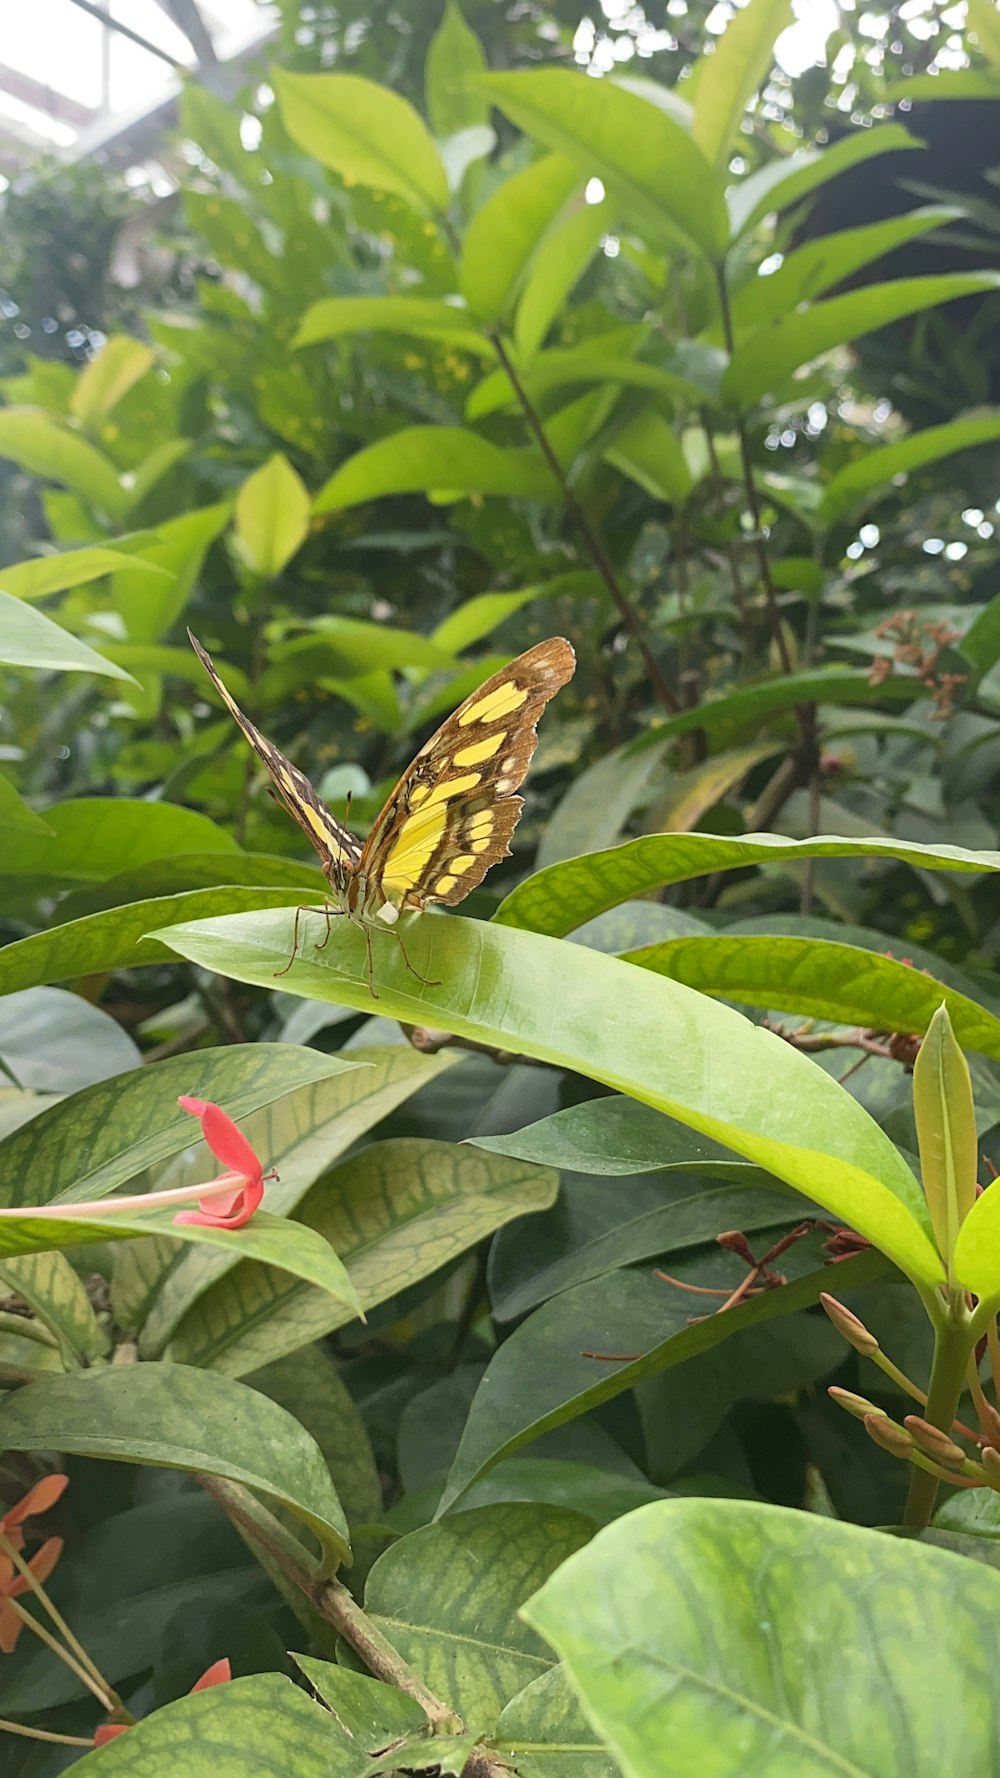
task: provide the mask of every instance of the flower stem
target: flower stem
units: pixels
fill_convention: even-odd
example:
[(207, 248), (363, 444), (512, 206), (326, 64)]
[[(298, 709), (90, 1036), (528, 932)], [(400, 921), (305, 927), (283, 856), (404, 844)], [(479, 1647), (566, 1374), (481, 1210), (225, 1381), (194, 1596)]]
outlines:
[(115, 1707), (114, 1697), (101, 1689), (90, 1674), (45, 1627), (15, 1600), (9, 1599), (5, 1601), (5, 1608), (12, 1612), (46, 1644), (55, 1655), (69, 1667), (109, 1714)]
[(0, 1718), (0, 1730), (31, 1739), (64, 1745), (91, 1748), (94, 1744), (92, 1738), (85, 1738), (53, 1732), (16, 1723), (8, 1719)]
[(102, 1688), (103, 1696), (111, 1700), (109, 1707), (118, 1707), (119, 1701), (116, 1694), (66, 1621), (50, 1599), (48, 1594), (20, 1553), (7, 1538), (0, 1538), (0, 1548), (10, 1559), (79, 1661), (91, 1674), (96, 1684)]
[[(928, 1391), (925, 1417), (930, 1425), (949, 1434), (956, 1416), (966, 1373), (972, 1339), (968, 1314), (963, 1303), (956, 1299), (949, 1313), (936, 1325), (934, 1355)], [(930, 1523), (939, 1484), (937, 1476), (914, 1468), (902, 1521), (908, 1527), (923, 1528)]]

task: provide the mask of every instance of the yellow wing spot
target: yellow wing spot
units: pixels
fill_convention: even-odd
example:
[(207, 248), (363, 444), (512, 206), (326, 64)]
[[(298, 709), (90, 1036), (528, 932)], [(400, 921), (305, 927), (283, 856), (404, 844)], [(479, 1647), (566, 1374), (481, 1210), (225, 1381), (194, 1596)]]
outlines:
[(430, 793), (430, 787), (422, 784), (417, 784), (408, 792), (408, 799), (410, 806), (416, 808), (423, 804), (426, 800)]
[(433, 789), (422, 807), (422, 812), (426, 812), (435, 806), (440, 806), (474, 788), (481, 780), (481, 773), (470, 773), (465, 775), (442, 779)]
[(444, 875), (436, 881), (434, 892), (437, 895), (446, 895), (456, 886), (457, 878), (452, 875)]
[(490, 847), (490, 839), (488, 836), (484, 838), (470, 841), (472, 851), (477, 854), (481, 854)]
[(450, 860), (449, 869), (458, 875), (462, 874), (474, 864), (475, 860), (471, 854), (465, 854), (457, 856)]
[(513, 680), (502, 684), (483, 698), (474, 703), (458, 717), (459, 726), (466, 726), (473, 722), (492, 722), (515, 712), (528, 700), (528, 688), (519, 686)]
[(329, 843), (330, 833), (327, 825), (318, 811), (311, 805), (296, 797), (296, 806), (303, 819), (317, 837), (325, 843)]
[(471, 766), (491, 758), (497, 753), (506, 740), (506, 732), (501, 730), (485, 740), (474, 744), (455, 753), (453, 757), (453, 764), (459, 767)]

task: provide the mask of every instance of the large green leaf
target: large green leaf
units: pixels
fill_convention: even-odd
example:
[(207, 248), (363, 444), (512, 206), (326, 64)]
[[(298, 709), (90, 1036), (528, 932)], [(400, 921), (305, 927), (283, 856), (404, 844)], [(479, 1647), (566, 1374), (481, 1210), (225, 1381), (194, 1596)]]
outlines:
[(284, 1505), (314, 1531), (328, 1555), (339, 1561), (350, 1558), (347, 1527), (320, 1449), (295, 1419), (262, 1394), (232, 1379), (180, 1365), (115, 1365), (79, 1377), (55, 1378), (26, 1387), (10, 1397), (0, 1413), (0, 1434), (9, 1450), (48, 1450), (206, 1473), (264, 1492)]
[(909, 134), (902, 124), (892, 123), (852, 132), (825, 149), (803, 149), (788, 157), (772, 160), (736, 185), (728, 199), (734, 239), (771, 210), (781, 211), (797, 203), (840, 174), (883, 153), (922, 149), (924, 144)]
[[(707, 398), (705, 390), (688, 378), (674, 371), (628, 357), (614, 351), (600, 338), (583, 346), (551, 349), (534, 356), (520, 374), (520, 381), (529, 397), (535, 404), (552, 390), (571, 385), (619, 384), (653, 392), (673, 409), (705, 404)], [(516, 407), (519, 402), (506, 373), (501, 368), (484, 378), (472, 392), (466, 405), (466, 417), (477, 419), (504, 407)]]
[(51, 672), (82, 671), (134, 682), (132, 675), (119, 665), (101, 655), (42, 613), (13, 595), (0, 590), (0, 660), (5, 664)]
[(0, 992), (6, 993), (42, 984), (60, 982), (114, 969), (162, 963), (169, 953), (160, 941), (147, 940), (145, 935), (175, 920), (270, 907), (294, 905), (303, 899), (303, 889), (263, 889), (221, 886), (154, 898), (92, 914), (12, 943), (0, 951)]
[(465, 234), (460, 274), (461, 290), (472, 311), (489, 324), (504, 319), (533, 256), (551, 226), (583, 183), (584, 177), (577, 161), (560, 154), (547, 155), (508, 177), (474, 215)]
[(616, 1778), (617, 1770), (602, 1740), (592, 1728), (562, 1666), (550, 1668), (511, 1699), (499, 1716), (493, 1738), (501, 1755), (522, 1778)]
[[(324, 1235), (345, 1262), (362, 1304), (368, 1309), (429, 1277), (512, 1219), (550, 1206), (558, 1185), (552, 1171), (431, 1141), (397, 1140), (373, 1145), (335, 1169), (301, 1204), (300, 1219)], [(199, 1298), (180, 1322), (167, 1349), (170, 1357), (242, 1375), (352, 1320), (325, 1295), (267, 1267), (248, 1263), (237, 1267)], [(165, 1296), (147, 1327), (147, 1338), (160, 1341), (170, 1326), (170, 1300)]]
[(615, 209), (609, 199), (598, 202), (578, 204), (554, 224), (540, 243), (525, 274), (516, 309), (514, 329), (518, 352), (529, 358), (538, 350), (577, 282), (596, 255), (604, 238), (613, 228)]
[(767, 394), (778, 397), (796, 368), (843, 344), (912, 314), (943, 305), (963, 296), (1000, 287), (1000, 273), (983, 272), (917, 277), (876, 284), (813, 304), (802, 312), (790, 314), (748, 336), (738, 346), (722, 382), (725, 395), (734, 402), (747, 408)]
[(0, 829), (39, 835), (51, 834), (51, 828), (20, 796), (8, 779), (0, 773)]
[(369, 1436), (360, 1412), (340, 1374), (337, 1362), (323, 1346), (312, 1345), (290, 1354), (248, 1377), (246, 1381), (292, 1414), (305, 1427), (321, 1449), (349, 1523), (376, 1523), (382, 1512), (382, 1487)]
[(615, 432), (612, 441), (604, 452), (607, 460), (654, 498), (674, 506), (682, 506), (691, 490), (692, 480), (678, 437), (669, 422), (653, 408), (648, 408)]
[(724, 252), (728, 231), (723, 185), (692, 138), (677, 120), (642, 96), (608, 80), (597, 82), (582, 75), (555, 68), (483, 76), (477, 85), (521, 128), (555, 152), (575, 159), (586, 176), (597, 175), (634, 213), (637, 220), (714, 258)]
[[(742, 1331), (813, 1305), (831, 1283), (830, 1267), (814, 1266), (782, 1287), (746, 1300), (729, 1310), (692, 1319), (693, 1305), (704, 1301), (658, 1278), (652, 1270), (614, 1270), (554, 1295), (515, 1329), (494, 1354), (472, 1404), (438, 1511), (447, 1512), (476, 1480), (499, 1461), (550, 1430), (576, 1418), (642, 1382), (712, 1349)], [(872, 1251), (842, 1262), (835, 1267), (838, 1294), (881, 1275), (888, 1269), (882, 1257)], [(670, 1264), (679, 1281), (733, 1287), (733, 1269), (717, 1262), (717, 1270), (707, 1274), (704, 1263), (680, 1256)]]
[(60, 1101), (0, 1142), (0, 1205), (9, 1206), (81, 1201), (106, 1195), (141, 1172), (198, 1142), (198, 1124), (176, 1102), (181, 1093), (220, 1103), (236, 1121), (300, 1087), (352, 1068), (350, 1061), (293, 1045), (258, 1044), (230, 1046), (162, 1060), (87, 1088)]
[(127, 567), (138, 576), (144, 574), (165, 579), (170, 571), (154, 562), (111, 548), (97, 546), (44, 555), (4, 567), (0, 572), (0, 584), (5, 591), (18, 599), (35, 600), (89, 582)]
[(1000, 1576), (948, 1553), (780, 1507), (748, 1502), (692, 1500), (655, 1503), (609, 1527), (564, 1565), (529, 1603), (524, 1614), (560, 1654), (592, 1722), (609, 1743), (628, 1778), (661, 1778), (667, 1747), (672, 1778), (743, 1778), (750, 1770), (777, 1778), (880, 1778), (905, 1771), (912, 1778), (956, 1778), (964, 1770), (990, 1770), (1000, 1717), (1000, 1689), (987, 1654), (990, 1626), (1000, 1605)]
[(278, 68), (273, 76), (283, 123), (294, 141), (325, 166), (368, 187), (397, 194), (419, 211), (445, 211), (449, 200), (447, 180), (438, 151), (421, 118), (408, 101), (386, 87), (351, 74), (298, 74)]
[(887, 1031), (924, 1033), (938, 1006), (946, 1004), (959, 1042), (1000, 1060), (1000, 1019), (972, 999), (892, 957), (826, 939), (722, 934), (684, 937), (630, 952), (627, 960), (703, 991), (745, 1004)]
[(592, 1536), (593, 1524), (580, 1514), (534, 1505), (484, 1507), (417, 1531), (395, 1544), (375, 1563), (365, 1591), (365, 1611), (435, 1693), (448, 1699), (470, 1728), (489, 1729), (505, 1703), (554, 1664), (545, 1648), (519, 1617), (521, 1606), (534, 1589)]
[(403, 429), (365, 448), (337, 469), (315, 496), (314, 511), (318, 514), (339, 511), (391, 494), (422, 492), (472, 493), (552, 499), (555, 489), (552, 476), (540, 457), (532, 451), (499, 446), (466, 429), (448, 426), (416, 426)]
[(0, 456), (10, 459), (23, 469), (47, 481), (55, 482), (70, 489), (110, 519), (122, 519), (127, 506), (127, 497), (113, 463), (81, 434), (70, 429), (39, 409), (7, 407), (0, 414)]
[(754, 733), (773, 716), (783, 715), (801, 703), (821, 703), (839, 706), (876, 704), (889, 700), (910, 703), (929, 694), (917, 676), (897, 676), (875, 687), (867, 674), (835, 666), (828, 666), (746, 685), (653, 724), (630, 745), (635, 752), (700, 728), (712, 736), (716, 751), (735, 738)]
[(573, 1105), (513, 1132), (468, 1138), (480, 1148), (564, 1170), (605, 1177), (619, 1177), (660, 1171), (693, 1172), (738, 1182), (747, 1175), (749, 1163), (739, 1160), (729, 1149), (692, 1132), (640, 1101), (617, 1095), (608, 1095)]
[(442, 139), (486, 123), (488, 107), (470, 83), (488, 68), (485, 53), (477, 36), (467, 23), (457, 0), (446, 0), (443, 17), (428, 49), (424, 71), (427, 112), (436, 136)]
[(360, 1778), (359, 1762), (332, 1714), (309, 1700), (304, 1692), (281, 1675), (256, 1674), (187, 1697), (168, 1705), (89, 1756), (94, 1778), (173, 1778), (190, 1766), (192, 1746), (198, 1749), (199, 1764), (215, 1778), (274, 1778), (276, 1749), (282, 1749), (285, 1778)]
[[(929, 1240), (927, 1210), (919, 1187), (894, 1145), (838, 1083), (791, 1047), (717, 1002), (601, 954), (579, 948), (570, 964), (560, 943), (509, 927), (432, 917), (413, 923), (406, 939), (411, 961), (429, 981), (422, 987), (388, 945), (376, 962), (381, 1011), (400, 1019), (554, 1063), (629, 1093), (732, 1149), (814, 1199), (881, 1246), (910, 1275), (928, 1283), (941, 1279), (941, 1262)], [(264, 982), (285, 944), (288, 922), (280, 915), (259, 915), (172, 929), (166, 941), (183, 955), (238, 979)], [(321, 950), (304, 950), (286, 978), (288, 987), (307, 996), (362, 1006), (368, 998), (363, 934), (336, 931)]]
[[(208, 549), (229, 519), (229, 504), (224, 502), (184, 513), (157, 526), (148, 543), (144, 543), (141, 560), (124, 560), (119, 572), (112, 577), (112, 600), (124, 623), (127, 636), (133, 642), (159, 642), (184, 611)], [(149, 566), (163, 568), (171, 578), (150, 584)]]
[(952, 846), (925, 846), (905, 841), (825, 836), (798, 841), (772, 834), (725, 837), (706, 834), (648, 835), (608, 850), (561, 863), (533, 876), (509, 894), (496, 915), (497, 922), (552, 934), (564, 934), (608, 909), (656, 888), (721, 871), (768, 863), (780, 864), (817, 857), (853, 858), (863, 862), (875, 858), (895, 859), (916, 869), (979, 873), (1000, 870), (1000, 853), (972, 851)]
[(413, 337), (446, 341), (461, 349), (479, 354), (491, 355), (491, 348), (466, 310), (450, 303), (430, 298), (401, 295), (326, 297), (312, 304), (302, 317), (294, 343), (299, 347), (365, 332), (408, 335)]
[(70, 412), (86, 428), (92, 430), (151, 368), (154, 361), (153, 350), (141, 342), (125, 335), (119, 335), (108, 340), (97, 356), (84, 366), (77, 378), (70, 402)]
[(30, 1307), (34, 1316), (48, 1327), (57, 1340), (69, 1368), (73, 1365), (86, 1365), (104, 1353), (108, 1343), (108, 1336), (102, 1328), (81, 1279), (62, 1253), (52, 1252), (4, 1260), (0, 1265), (0, 1277), (8, 1290), (12, 1291)]
[(771, 69), (775, 40), (792, 19), (792, 0), (748, 0), (742, 11), (735, 12), (722, 36), (694, 67), (693, 76), (696, 83), (692, 135), (708, 161), (725, 173), (734, 139), (750, 100)]
[(137, 799), (92, 797), (69, 800), (43, 812), (52, 836), (25, 837), (0, 860), (0, 874), (12, 880), (39, 877), (52, 883), (99, 880), (152, 859), (188, 852), (237, 852), (239, 848), (232, 837), (199, 812), (170, 804)]
[(826, 487), (819, 513), (825, 525), (833, 524), (867, 503), (870, 498), (893, 487), (899, 475), (910, 472), (981, 443), (990, 442), (1000, 437), (1000, 410), (985, 410), (942, 425), (923, 429), (895, 443), (868, 450), (856, 461), (839, 470)]
[(254, 573), (269, 578), (278, 575), (303, 543), (308, 531), (310, 516), (310, 496), (301, 478), (283, 454), (275, 453), (244, 482), (237, 496), (234, 509), (234, 536), (246, 562)]

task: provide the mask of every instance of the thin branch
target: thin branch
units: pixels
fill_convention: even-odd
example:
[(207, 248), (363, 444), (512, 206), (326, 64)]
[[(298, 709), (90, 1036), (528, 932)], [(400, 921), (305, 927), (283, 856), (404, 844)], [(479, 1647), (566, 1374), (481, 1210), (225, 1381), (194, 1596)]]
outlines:
[(560, 487), (566, 507), (582, 536), (593, 561), (624, 624), (642, 656), (646, 670), (660, 700), (670, 715), (680, 714), (681, 705), (648, 647), (639, 617), (621, 585), (601, 537), (571, 485), (563, 468), (550, 443), (540, 416), (524, 386), (500, 335), (494, 332), (490, 337), (499, 362), (508, 378), (529, 428), (550, 471)]

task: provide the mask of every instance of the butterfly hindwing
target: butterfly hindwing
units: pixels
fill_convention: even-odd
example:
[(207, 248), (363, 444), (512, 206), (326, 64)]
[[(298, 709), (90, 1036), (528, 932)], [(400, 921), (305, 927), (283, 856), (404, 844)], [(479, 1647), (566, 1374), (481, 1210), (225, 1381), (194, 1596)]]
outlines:
[(359, 870), (383, 898), (401, 910), (439, 903), (454, 905), (480, 884), (491, 866), (509, 853), (509, 843), (524, 804), (515, 793), (524, 779), (537, 743), (536, 724), (548, 700), (573, 674), (576, 659), (568, 641), (556, 637), (536, 645), (497, 673), (466, 699), (421, 749), (383, 808), (362, 851)]
[(189, 630), (190, 641), (228, 710), (268, 772), (283, 805), (299, 824), (317, 853), (328, 879), (338, 871), (349, 875), (355, 871), (363, 850), (355, 837), (333, 817), (306, 776), (246, 717), (221, 680), (207, 652)]

